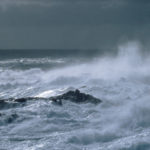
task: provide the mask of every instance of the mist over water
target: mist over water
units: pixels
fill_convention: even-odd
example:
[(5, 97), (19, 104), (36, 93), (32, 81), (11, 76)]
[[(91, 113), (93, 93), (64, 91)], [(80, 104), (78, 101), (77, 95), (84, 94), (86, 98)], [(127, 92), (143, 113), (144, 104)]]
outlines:
[(87, 55), (84, 51), (84, 55), (74, 55), (74, 51), (68, 55), (63, 54), (58, 56), (52, 57), (52, 55), (36, 55), (36, 57), (32, 54), (32, 58), (27, 54), (23, 56), (17, 56), (1, 59), (0, 64), (0, 97), (1, 99), (13, 97), (26, 97), (31, 96), (48, 97), (60, 94), (71, 89), (79, 89), (83, 92), (90, 94), (103, 100), (102, 104), (96, 106), (91, 104), (76, 104), (66, 101), (62, 107), (56, 106), (47, 101), (28, 102), (26, 106), (14, 107), (0, 110), (0, 113), (5, 114), (0, 117), (0, 147), (4, 149), (12, 149), (16, 150), (23, 149), (35, 150), (58, 149), (56, 150), (67, 149), (78, 150), (82, 149), (93, 150), (97, 149), (102, 150), (146, 150), (150, 149), (150, 103), (149, 99), (150, 89), (150, 55), (148, 53), (143, 53), (143, 46), (138, 42), (129, 42), (118, 46), (117, 53), (111, 52), (108, 55), (97, 52), (93, 54), (87, 50)]

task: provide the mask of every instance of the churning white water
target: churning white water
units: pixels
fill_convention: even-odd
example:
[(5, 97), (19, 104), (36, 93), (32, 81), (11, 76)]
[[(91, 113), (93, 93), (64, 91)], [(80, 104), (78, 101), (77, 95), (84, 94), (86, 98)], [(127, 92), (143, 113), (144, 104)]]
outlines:
[[(48, 97), (64, 93), (69, 90), (79, 89), (83, 92), (90, 94), (98, 98), (102, 99), (102, 103), (98, 105), (88, 104), (76, 104), (68, 101), (63, 103), (63, 106), (55, 106), (49, 100), (29, 101), (24, 105), (20, 105), (15, 107), (3, 108), (0, 111), (0, 149), (12, 150), (46, 150), (50, 149), (57, 150), (138, 150), (150, 150), (150, 66), (150, 56), (142, 53), (142, 46), (136, 42), (132, 42), (119, 46), (117, 56), (112, 55), (97, 57), (87, 62), (88, 61), (73, 64), (62, 58), (61, 62), (56, 59), (55, 64), (60, 63), (64, 63), (67, 61), (67, 65), (51, 68), (46, 70), (39, 67), (40, 63), (34, 67), (30, 67), (25, 69), (20, 67), (14, 69), (7, 60), (1, 61), (0, 74), (0, 98), (4, 99), (12, 97), (26, 97), (30, 96), (41, 97)], [(18, 65), (18, 60), (20, 59), (21, 63), (31, 65), (36, 62), (33, 59), (25, 58), (21, 62), (21, 58), (9, 60), (14, 62), (13, 65)], [(52, 61), (42, 58), (41, 61), (47, 65), (52, 63)]]

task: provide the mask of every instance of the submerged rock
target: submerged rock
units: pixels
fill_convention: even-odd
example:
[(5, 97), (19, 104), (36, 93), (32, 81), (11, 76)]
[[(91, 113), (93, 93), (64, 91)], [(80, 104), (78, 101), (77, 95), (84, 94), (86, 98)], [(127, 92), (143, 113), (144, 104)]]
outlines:
[(12, 123), (19, 117), (16, 113), (10, 114), (4, 113), (0, 113), (0, 125), (4, 125)]
[(23, 106), (24, 104), (23, 103), (19, 103), (19, 101), (15, 101), (12, 99), (3, 99), (5, 100), (0, 100), (0, 110), (3, 109), (8, 109), (14, 107), (21, 106), (19, 105)]
[(9, 106), (13, 104), (10, 104), (8, 100), (0, 100), (0, 109), (7, 108), (11, 107)]
[(6, 104), (7, 103), (3, 100), (0, 100), (0, 108), (3, 108)]

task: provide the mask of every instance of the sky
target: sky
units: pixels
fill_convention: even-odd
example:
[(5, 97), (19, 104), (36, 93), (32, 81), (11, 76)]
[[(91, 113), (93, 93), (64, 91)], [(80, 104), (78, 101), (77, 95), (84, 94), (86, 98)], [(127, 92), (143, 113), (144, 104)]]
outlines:
[(128, 41), (137, 40), (146, 45), (149, 45), (150, 41), (150, 0), (0, 0), (0, 49), (103, 49), (108, 49), (114, 47), (119, 44)]

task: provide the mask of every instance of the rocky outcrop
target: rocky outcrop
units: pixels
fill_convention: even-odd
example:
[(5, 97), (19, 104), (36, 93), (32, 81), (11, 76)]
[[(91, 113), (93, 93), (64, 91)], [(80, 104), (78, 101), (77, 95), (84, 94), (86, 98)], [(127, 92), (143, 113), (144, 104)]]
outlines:
[(24, 98), (12, 99), (14, 98), (4, 100), (0, 100), (0, 108), (4, 108), (6, 107), (8, 108), (10, 106), (16, 106), (16, 105), (21, 103), (22, 104), (23, 104), (28, 101), (31, 100), (48, 100), (52, 101), (53, 104), (62, 105), (63, 101), (69, 101), (77, 103), (89, 103), (98, 104), (102, 102), (101, 100), (93, 96), (88, 94), (82, 93), (77, 89), (78, 90), (73, 91), (69, 91), (61, 95), (48, 98), (34, 97), (28, 97)]
[(51, 99), (49, 100), (55, 101), (57, 102), (58, 100), (61, 101), (65, 100), (70, 101), (77, 103), (88, 103), (86, 102), (97, 104), (102, 102), (100, 99), (96, 98), (91, 95), (83, 93), (81, 93), (78, 89), (74, 91), (69, 91), (63, 94), (58, 96), (48, 98)]

